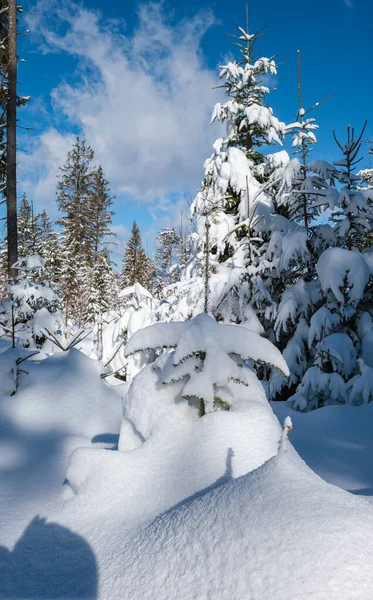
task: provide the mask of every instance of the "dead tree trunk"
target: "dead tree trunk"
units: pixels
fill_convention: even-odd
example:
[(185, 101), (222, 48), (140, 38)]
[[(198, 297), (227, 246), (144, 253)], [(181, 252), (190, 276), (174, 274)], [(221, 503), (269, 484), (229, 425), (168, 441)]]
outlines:
[(17, 262), (18, 258), (17, 219), (16, 175), (16, 103), (17, 99), (16, 95), (17, 79), (17, 34), (16, 30), (17, 12), (16, 0), (9, 0), (8, 21), (8, 86), (7, 111), (7, 143), (6, 166), (6, 190), (7, 212), (7, 237), (8, 259), (8, 270), (11, 277), (15, 277), (15, 271), (12, 267)]

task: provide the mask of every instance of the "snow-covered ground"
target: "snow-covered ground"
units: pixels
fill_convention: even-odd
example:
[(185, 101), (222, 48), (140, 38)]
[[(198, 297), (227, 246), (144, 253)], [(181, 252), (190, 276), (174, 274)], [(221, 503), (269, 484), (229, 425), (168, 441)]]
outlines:
[(291, 441), (295, 448), (308, 465), (326, 481), (359, 495), (373, 496), (373, 404), (366, 404), (358, 407), (346, 405), (338, 406), (330, 406), (307, 413), (303, 413), (292, 410), (285, 402), (273, 402), (272, 407), (281, 422), (290, 414), (294, 426), (291, 436)]
[(271, 600), (311, 599), (366, 600), (373, 589), (373, 576), (370, 566), (373, 556), (373, 508), (362, 495), (373, 495), (373, 457), (372, 448), (373, 404), (356, 407), (332, 406), (309, 413), (298, 413), (282, 402), (272, 405), (281, 422), (290, 413), (294, 428), (290, 433), (291, 444), (278, 454), (281, 429), (270, 409), (261, 400), (230, 411), (213, 412), (201, 418), (157, 421), (149, 438), (125, 453), (115, 450), (121, 425), (121, 399), (127, 384), (110, 387), (101, 380), (99, 364), (74, 350), (25, 367), (16, 396), (0, 396), (0, 598), (86, 598), (106, 600), (166, 599)]

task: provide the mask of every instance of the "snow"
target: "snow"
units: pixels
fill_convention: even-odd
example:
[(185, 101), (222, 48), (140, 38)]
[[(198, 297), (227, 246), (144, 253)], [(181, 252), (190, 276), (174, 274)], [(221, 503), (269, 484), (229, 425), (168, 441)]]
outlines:
[[(319, 259), (316, 267), (322, 289), (325, 293), (330, 289), (339, 303), (343, 304), (347, 301), (354, 303), (359, 301), (362, 297), (365, 288), (368, 282), (370, 273), (366, 262), (361, 254), (341, 248), (329, 248), (323, 252)], [(346, 280), (348, 286), (346, 290)]]
[(139, 303), (144, 299), (147, 298), (151, 300), (153, 299), (153, 297), (148, 290), (143, 287), (140, 283), (136, 282), (134, 285), (126, 287), (118, 294), (118, 297), (125, 297), (129, 296), (134, 295)]
[(285, 402), (272, 402), (271, 406), (281, 423), (288, 415), (292, 419), (293, 429), (290, 435), (291, 441), (297, 451), (306, 462), (309, 467), (325, 480), (330, 483), (368, 498), (373, 495), (373, 466), (372, 462), (373, 452), (372, 424), (373, 420), (373, 403), (360, 406), (342, 405), (328, 406), (308, 413), (304, 413), (294, 410)]
[(34, 255), (29, 255), (20, 259), (20, 260), (15, 263), (14, 267), (21, 270), (26, 271), (32, 271), (36, 269), (45, 270), (45, 263), (43, 259), (37, 254), (32, 254)]
[(223, 478), (237, 477), (258, 467), (277, 452), (281, 430), (270, 408), (253, 401), (243, 410), (213, 412), (200, 419), (174, 421), (171, 428), (169, 422), (160, 423), (147, 440), (135, 449), (124, 452), (111, 452), (86, 448), (76, 450), (71, 456), (66, 476), (75, 494), (66, 506), (66, 512), (70, 510), (83, 516), (85, 505), (90, 502), (89, 514), (95, 514), (95, 519), (103, 519), (112, 514), (113, 526), (116, 520), (128, 529), (166, 511), (187, 498), (223, 482)]
[[(373, 403), (362, 407), (332, 406), (302, 415), (283, 403), (272, 404), (284, 425), (283, 433), (265, 398), (235, 404), (235, 410), (213, 412), (198, 419), (187, 403), (177, 404), (182, 382), (165, 385), (158, 379), (171, 354), (162, 356), (135, 376), (125, 399), (119, 451), (101, 448), (112, 445), (122, 417), (118, 392), (101, 382), (99, 365), (73, 349), (30, 366), (29, 375), (23, 374), (16, 396), (0, 398), (1, 502), (0, 581), (6, 597), (19, 597), (31, 592), (36, 597), (67, 597), (109, 599), (169, 599), (260, 600), (312, 598), (344, 600), (368, 598), (373, 585), (371, 568), (373, 512), (369, 503), (323, 481), (304, 464), (292, 448), (292, 443), (314, 470), (328, 481), (360, 493), (373, 493), (371, 428), (373, 420)], [(370, 323), (361, 323), (367, 334)], [(66, 475), (69, 485), (61, 485)], [(254, 334), (243, 327), (249, 338)], [(149, 393), (158, 386), (156, 395)]]
[(284, 451), (260, 468), (238, 479), (233, 480), (160, 516), (133, 534), (128, 541), (124, 538), (121, 552), (111, 563), (105, 573), (105, 594), (114, 600), (122, 598), (123, 589), (131, 600), (189, 598), (229, 600), (243, 599), (260, 600), (312, 598), (343, 600), (369, 597), (373, 584), (373, 575), (370, 564), (373, 557), (373, 543), (371, 535), (373, 524), (373, 514), (364, 500), (360, 500), (322, 481), (291, 451)]
[[(90, 359), (75, 349), (46, 358), (38, 364), (32, 364), (28, 361), (20, 365), (28, 373), (21, 373), (18, 389), (14, 397), (0, 395), (0, 450), (1, 454), (0, 483), (1, 491), (0, 498), (1, 532), (12, 545), (34, 514), (42, 514), (45, 506), (50, 502), (55, 502), (63, 489), (62, 484), (65, 478), (68, 458), (75, 447), (96, 445), (118, 434), (121, 420), (122, 407), (119, 395), (107, 386), (100, 378), (101, 370), (97, 362)], [(16, 353), (30, 354), (28, 350), (15, 348)], [(5, 358), (12, 349), (1, 354)], [(7, 389), (2, 388), (3, 395)]]
[(267, 363), (272, 365), (287, 375), (289, 374), (288, 367), (281, 355), (270, 342), (252, 331), (238, 325), (224, 324), (217, 323), (213, 318), (208, 315), (201, 313), (190, 321), (155, 324), (140, 330), (133, 335), (126, 346), (125, 352), (126, 356), (139, 350), (151, 348), (177, 347), (173, 362), (176, 365), (191, 354), (202, 351), (214, 351), (216, 345), (220, 345), (226, 353), (234, 353), (245, 359), (251, 359), (255, 361)]
[(356, 354), (354, 346), (349, 336), (344, 333), (334, 333), (327, 336), (320, 342), (316, 345), (316, 354), (315, 365), (322, 366), (326, 362), (332, 366), (333, 372), (339, 373), (348, 377), (353, 373), (356, 365)]

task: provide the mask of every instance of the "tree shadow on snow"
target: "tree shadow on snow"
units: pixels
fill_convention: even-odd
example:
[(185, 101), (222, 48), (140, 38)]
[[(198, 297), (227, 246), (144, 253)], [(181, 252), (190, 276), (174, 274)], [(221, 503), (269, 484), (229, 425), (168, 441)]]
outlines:
[(217, 487), (226, 483), (233, 479), (233, 470), (232, 461), (234, 454), (233, 448), (228, 448), (225, 471), (223, 475), (220, 477), (212, 484), (179, 502), (165, 512), (172, 511), (188, 502), (192, 501), (198, 498), (203, 496)]
[(45, 519), (35, 517), (26, 529), (12, 551), (0, 545), (0, 599), (38, 599), (42, 600), (65, 599), (93, 600), (97, 598), (97, 569), (95, 557), (90, 547), (84, 539), (70, 530), (55, 523), (46, 523)]

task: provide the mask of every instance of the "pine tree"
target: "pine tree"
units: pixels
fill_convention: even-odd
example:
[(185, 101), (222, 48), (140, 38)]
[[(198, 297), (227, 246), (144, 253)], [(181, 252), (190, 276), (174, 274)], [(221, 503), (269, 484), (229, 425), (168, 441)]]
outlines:
[(151, 291), (153, 287), (154, 269), (153, 261), (148, 258), (144, 250), (140, 231), (135, 221), (133, 223), (131, 234), (126, 247), (122, 263), (121, 284), (123, 288), (134, 285), (137, 281), (139, 283), (148, 290)]

